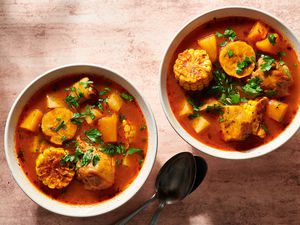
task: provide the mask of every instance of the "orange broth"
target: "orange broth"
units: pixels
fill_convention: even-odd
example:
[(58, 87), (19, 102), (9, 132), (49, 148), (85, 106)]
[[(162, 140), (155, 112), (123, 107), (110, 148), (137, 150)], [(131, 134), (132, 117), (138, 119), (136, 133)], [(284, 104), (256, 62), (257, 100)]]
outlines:
[[(197, 40), (217, 32), (224, 33), (225, 29), (230, 28), (236, 32), (237, 40), (245, 41), (249, 44), (256, 50), (255, 44), (251, 43), (247, 40), (247, 35), (256, 21), (251, 19), (239, 17), (228, 17), (230, 18), (216, 19), (196, 29), (185, 38), (180, 44), (176, 50), (169, 66), (167, 77), (167, 91), (170, 104), (173, 112), (178, 121), (185, 130), (196, 139), (205, 144), (218, 149), (231, 151), (240, 150), (238, 151), (254, 148), (269, 142), (279, 135), (290, 124), (298, 110), (299, 102), (300, 80), (300, 67), (297, 55), (288, 40), (280, 35), (280, 32), (270, 28), (270, 32), (277, 32), (283, 40), (280, 47), (280, 51), (284, 51), (287, 55), (281, 58), (289, 68), (294, 80), (293, 84), (289, 89), (290, 95), (279, 99), (289, 106), (286, 114), (281, 124), (264, 115), (264, 122), (268, 129), (270, 134), (264, 139), (252, 135), (243, 141), (238, 141), (226, 142), (222, 139), (219, 124), (216, 116), (205, 112), (205, 117), (210, 122), (210, 126), (202, 132), (198, 134), (194, 131), (190, 121), (187, 117), (180, 117), (178, 113), (179, 113), (181, 105), (180, 104), (190, 93), (184, 90), (178, 83), (174, 76), (173, 67), (178, 54), (189, 48), (197, 49), (201, 48), (197, 45)], [(217, 38), (218, 52), (222, 48), (218, 45), (226, 39), (222, 38)], [(274, 55), (275, 60), (279, 58)]]
[[(31, 145), (33, 140), (33, 136), (39, 134), (43, 135), (41, 128), (34, 134), (21, 128), (18, 126), (16, 130), (16, 150), (19, 160), (19, 164), (30, 181), (42, 192), (52, 198), (65, 203), (72, 204), (92, 204), (101, 202), (108, 199), (112, 198), (127, 188), (137, 176), (142, 166), (141, 159), (141, 154), (136, 154), (130, 155), (130, 159), (133, 163), (134, 167), (127, 167), (123, 165), (116, 165), (115, 176), (115, 182), (113, 186), (105, 190), (95, 191), (86, 190), (81, 182), (74, 178), (66, 188), (60, 189), (51, 189), (44, 185), (37, 177), (35, 169), (35, 162), (39, 153), (34, 153), (30, 151)], [(44, 87), (39, 91), (33, 95), (24, 108), (19, 120), (18, 124), (20, 124), (25, 115), (32, 109), (39, 109), (44, 113), (51, 110), (47, 108), (46, 101), (46, 95), (50, 92), (58, 98), (65, 99), (68, 93), (65, 89), (84, 77), (87, 76), (94, 82), (94, 85), (98, 91), (102, 90), (108, 86), (112, 91), (116, 90), (120, 93), (127, 92), (123, 87), (109, 80), (90, 75), (83, 76), (70, 76), (66, 78), (60, 79)], [(142, 112), (137, 102), (133, 101), (124, 103), (119, 112), (134, 125), (137, 129), (136, 137), (131, 146), (143, 150), (144, 157), (147, 153), (148, 139), (148, 133), (147, 128), (139, 129), (146, 126), (146, 122)], [(84, 131), (97, 127), (97, 123), (90, 125), (83, 121), (81, 128), (78, 128), (76, 135), (84, 136)], [(123, 135), (120, 131), (121, 122), (118, 120), (118, 142), (123, 143), (124, 139)], [(64, 143), (62, 147), (74, 153), (74, 149)], [(103, 117), (111, 113), (104, 107)], [(121, 155), (112, 156), (114, 160), (121, 159)], [(55, 145), (49, 142), (53, 147)], [(102, 96), (106, 97), (107, 95)]]

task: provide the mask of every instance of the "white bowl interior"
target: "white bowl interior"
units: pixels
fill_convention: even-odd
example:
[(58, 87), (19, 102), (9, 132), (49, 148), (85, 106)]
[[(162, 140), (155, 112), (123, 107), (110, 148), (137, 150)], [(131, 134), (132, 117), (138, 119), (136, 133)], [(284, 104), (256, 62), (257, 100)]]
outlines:
[(225, 7), (208, 12), (196, 18), (183, 27), (175, 37), (168, 48), (163, 59), (160, 70), (160, 96), (163, 109), (170, 123), (179, 135), (195, 148), (207, 154), (217, 157), (231, 159), (243, 159), (257, 157), (273, 151), (284, 143), (296, 133), (300, 125), (300, 111), (299, 109), (292, 122), (279, 136), (267, 144), (245, 151), (240, 152), (236, 151), (225, 151), (211, 147), (202, 143), (190, 135), (179, 123), (174, 115), (170, 106), (167, 94), (166, 83), (167, 73), (169, 64), (170, 64), (175, 51), (184, 38), (198, 27), (216, 18), (222, 18), (231, 16), (246, 17), (263, 21), (264, 22), (279, 31), (290, 41), (298, 56), (300, 51), (300, 46), (299, 42), (291, 30), (284, 25), (280, 20), (271, 15), (256, 9), (243, 7)]
[[(107, 69), (93, 65), (69, 65), (49, 71), (32, 81), (22, 92), (14, 103), (8, 116), (8, 117), (5, 129), (5, 151), (8, 164), (12, 172), (14, 178), (23, 191), (34, 201), (41, 206), (56, 213), (70, 216), (81, 217), (99, 215), (110, 211), (120, 206), (129, 200), (142, 186), (150, 173), (156, 158), (157, 144), (157, 130), (155, 120), (149, 105), (145, 101), (140, 93), (131, 83), (115, 73)], [(113, 198), (97, 204), (87, 205), (72, 205), (59, 202), (50, 198), (37, 189), (29, 180), (24, 173), (22, 169), (18, 164), (15, 148), (15, 131), (18, 119), (25, 105), (33, 94), (45, 85), (65, 75), (70, 75), (73, 74), (91, 74), (108, 78), (122, 86), (134, 96), (142, 111), (146, 120), (149, 135), (148, 144), (148, 150), (141, 170), (135, 180), (130, 184), (128, 188)]]

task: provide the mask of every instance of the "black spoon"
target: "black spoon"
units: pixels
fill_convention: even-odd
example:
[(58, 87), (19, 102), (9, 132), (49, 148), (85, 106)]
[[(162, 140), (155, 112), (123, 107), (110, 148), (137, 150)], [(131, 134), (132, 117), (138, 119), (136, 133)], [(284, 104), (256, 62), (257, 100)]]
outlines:
[[(172, 193), (167, 194), (174, 196), (168, 199), (168, 204), (172, 203), (182, 199), (188, 194), (195, 190), (200, 184), (204, 178), (207, 170), (207, 166), (204, 160), (196, 155), (195, 159), (190, 152), (186, 152), (180, 153), (174, 156), (169, 160), (165, 164), (160, 170), (156, 180), (156, 193), (152, 197), (136, 210), (128, 216), (117, 222), (115, 225), (124, 225), (136, 215), (148, 206), (148, 205), (161, 196), (160, 190), (164, 196), (166, 193), (165, 189), (162, 191), (162, 186), (170, 190), (176, 186), (174, 184), (180, 186), (185, 186), (182, 189), (180, 199), (177, 194), (177, 198), (173, 198), (176, 194)], [(179, 167), (180, 172), (186, 173), (188, 171), (194, 171), (194, 175), (189, 174), (187, 181), (189, 179), (188, 185), (186, 181), (182, 181), (183, 177), (178, 179), (178, 173), (177, 167)], [(168, 182), (161, 182), (162, 177), (167, 177)], [(176, 164), (176, 167), (173, 167), (173, 164)], [(172, 183), (169, 182), (171, 179)], [(182, 171), (187, 170), (186, 172)], [(174, 182), (173, 179), (176, 181)], [(189, 187), (187, 186), (192, 185)]]

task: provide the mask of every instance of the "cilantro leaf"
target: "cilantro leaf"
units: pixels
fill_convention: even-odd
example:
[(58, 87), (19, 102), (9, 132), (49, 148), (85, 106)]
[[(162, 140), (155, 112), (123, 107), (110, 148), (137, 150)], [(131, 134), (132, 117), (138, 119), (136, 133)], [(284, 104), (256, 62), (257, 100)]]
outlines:
[(223, 36), (220, 32), (216, 31), (218, 32), (215, 32), (215, 35), (219, 38), (221, 38)]
[(275, 35), (271, 33), (271, 34), (268, 35), (268, 39), (270, 43), (274, 46), (276, 43), (276, 36)]
[(131, 101), (129, 102), (134, 101), (134, 97), (132, 96), (128, 93), (121, 93), (121, 97), (126, 101)]
[(249, 67), (253, 62), (251, 61), (249, 57), (245, 57), (245, 58), (242, 62), (238, 62), (237, 66), (236, 71), (237, 74), (241, 74), (245, 68)]
[(236, 35), (235, 31), (231, 30), (233, 29), (227, 28), (224, 32), (224, 37), (229, 38), (230, 41), (234, 41), (235, 37), (236, 39)]
[(261, 56), (263, 57), (264, 64), (263, 62), (263, 65), (262, 63), (260, 67), (263, 72), (270, 71), (272, 67), (272, 65), (275, 61), (275, 59), (270, 56), (266, 55)]
[(232, 50), (230, 48), (228, 51), (228, 57), (231, 58), (232, 58), (234, 54)]
[(88, 139), (93, 142), (96, 143), (102, 143), (101, 135), (102, 137), (102, 135), (98, 129), (92, 129), (88, 131), (86, 131), (84, 132)]
[(140, 149), (131, 147), (130, 149), (129, 147), (126, 154), (128, 155), (131, 155), (135, 153), (142, 153), (144, 152)]
[(75, 106), (73, 107), (77, 108), (79, 107), (79, 103), (77, 101), (78, 99), (72, 95), (70, 93), (65, 99), (64, 101), (66, 102), (69, 107)]
[(96, 166), (97, 164), (100, 160), (100, 158), (98, 154), (95, 154), (92, 159), (93, 166)]
[(260, 87), (260, 83), (263, 81), (258, 77), (253, 77), (255, 78), (251, 78), (246, 85), (243, 86), (242, 89), (244, 93), (252, 97), (256, 97), (260, 95), (263, 91), (264, 90)]

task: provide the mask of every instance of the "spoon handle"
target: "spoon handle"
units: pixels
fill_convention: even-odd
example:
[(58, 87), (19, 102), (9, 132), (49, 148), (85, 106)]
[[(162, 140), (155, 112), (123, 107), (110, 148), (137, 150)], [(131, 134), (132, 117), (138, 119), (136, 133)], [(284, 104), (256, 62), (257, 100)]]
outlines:
[(129, 215), (126, 217), (120, 220), (113, 225), (124, 225), (126, 224), (134, 217), (139, 213), (142, 211), (149, 205), (154, 201), (157, 199), (157, 194), (154, 194), (153, 196), (142, 205), (139, 207)]
[(166, 203), (167, 202), (163, 201), (161, 202), (160, 202), (159, 206), (155, 212), (150, 222), (150, 225), (155, 225), (157, 222), (160, 214), (163, 208), (165, 207)]

